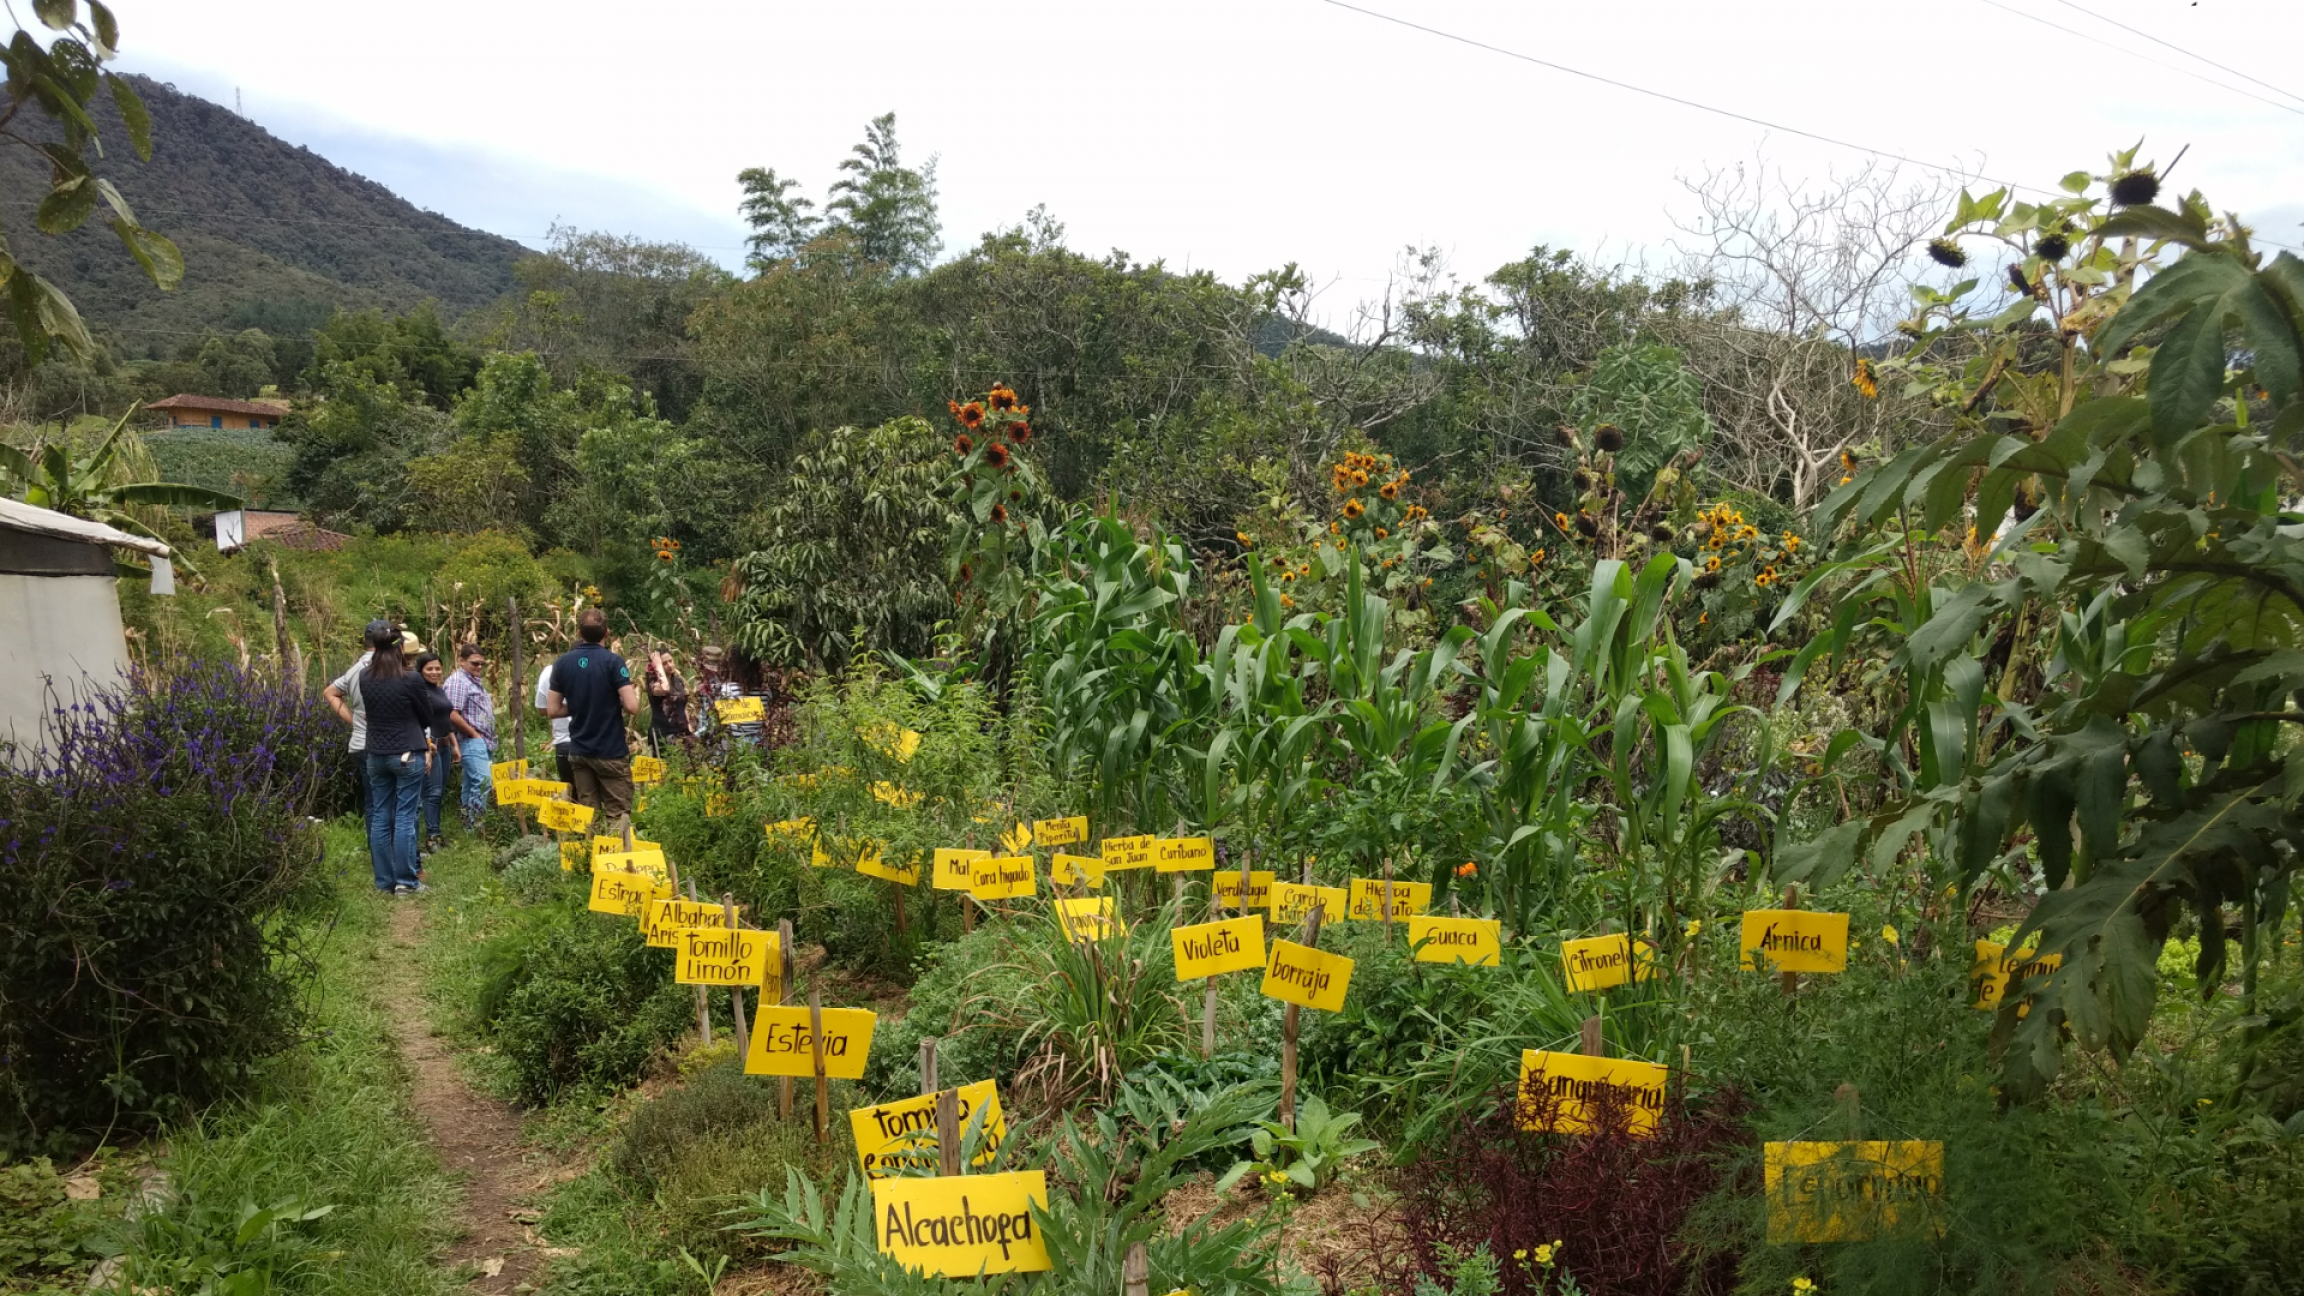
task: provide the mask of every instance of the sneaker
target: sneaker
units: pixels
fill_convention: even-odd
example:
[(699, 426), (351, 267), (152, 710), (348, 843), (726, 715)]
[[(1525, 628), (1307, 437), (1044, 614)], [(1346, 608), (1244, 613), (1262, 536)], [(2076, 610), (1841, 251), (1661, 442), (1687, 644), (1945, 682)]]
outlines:
[(390, 893), (396, 897), (409, 895), (413, 893), (412, 888), (405, 885), (396, 885)]

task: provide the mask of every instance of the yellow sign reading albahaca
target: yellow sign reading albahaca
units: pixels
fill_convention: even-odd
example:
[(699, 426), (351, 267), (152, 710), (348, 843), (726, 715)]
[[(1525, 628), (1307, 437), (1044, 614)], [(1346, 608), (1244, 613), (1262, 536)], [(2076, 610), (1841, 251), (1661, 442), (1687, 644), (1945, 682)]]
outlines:
[(1753, 910), (1742, 913), (1740, 944), (1743, 968), (1798, 973), (1840, 973), (1847, 967), (1849, 914), (1802, 910)]
[(732, 930), (722, 928), (686, 928), (677, 932), (675, 982), (681, 984), (716, 986), (757, 986), (773, 981), (777, 965), (776, 932)]
[(1634, 941), (1627, 933), (1564, 941), (1561, 955), (1565, 988), (1572, 993), (1593, 992), (1652, 978), (1655, 974), (1654, 949), (1644, 941)]
[(1590, 1133), (1612, 1107), (1625, 1132), (1642, 1137), (1654, 1132), (1664, 1104), (1667, 1068), (1638, 1060), (1524, 1049), (1520, 1079), (1519, 1122), (1522, 1129), (1561, 1133)]
[(1055, 885), (1100, 887), (1104, 882), (1105, 866), (1101, 858), (1058, 852), (1052, 856), (1051, 881)]
[(1212, 870), (1214, 866), (1213, 841), (1208, 837), (1157, 838), (1154, 847), (1154, 860), (1157, 873)]
[(932, 888), (940, 890), (969, 890), (973, 884), (973, 867), (976, 862), (991, 858), (990, 851), (964, 848), (938, 848), (933, 851), (932, 868)]
[(645, 906), (641, 920), (641, 929), (648, 945), (661, 948), (677, 948), (677, 932), (684, 928), (724, 928), (730, 925), (725, 906), (715, 902), (683, 900), (674, 898), (652, 900)]
[(1151, 866), (1154, 861), (1154, 837), (1149, 835), (1123, 837), (1107, 837), (1101, 842), (1100, 853), (1107, 872), (1137, 869)]
[[(1352, 878), (1349, 885), (1347, 918), (1359, 921), (1381, 921), (1386, 915), (1385, 907), (1386, 883), (1382, 879)], [(1390, 884), (1390, 917), (1394, 922), (1423, 913), (1429, 908), (1432, 892), (1432, 884), (1398, 881)]]
[(1116, 901), (1111, 897), (1060, 898), (1056, 903), (1059, 921), (1068, 939), (1075, 941), (1100, 939), (1127, 930), (1116, 918)]
[(1052, 846), (1082, 843), (1088, 839), (1088, 819), (1084, 816), (1067, 817), (1035, 821), (1032, 828), (1033, 843), (1039, 846)]
[(1980, 1010), (1996, 1010), (2010, 987), (2023, 980), (2046, 976), (2061, 967), (2062, 955), (2034, 958), (2034, 950), (2026, 949), (2010, 954), (2003, 943), (1979, 940), (1975, 944), (1975, 957), (1971, 971), (1971, 981), (1978, 996), (1972, 1006)]
[(884, 843), (875, 841), (856, 863), (855, 871), (863, 875), (873, 877), (907, 886), (917, 886), (919, 879), (919, 868), (916, 856), (910, 864), (900, 867), (887, 864), (883, 858)]
[[(942, 1164), (935, 1143), (937, 1094), (930, 1094), (850, 1111), (851, 1127), (864, 1175), (877, 1180), (903, 1173), (934, 1175)], [(964, 1138), (971, 1120), (979, 1120), (979, 1152), (970, 1164), (989, 1165), (1006, 1137), (1006, 1128), (994, 1081), (984, 1080), (956, 1088), (958, 1124)]]
[(1481, 966), (1496, 966), (1501, 962), (1500, 920), (1487, 919), (1417, 916), (1408, 919), (1408, 938), (1417, 962), (1470, 964)]
[(649, 900), (670, 897), (669, 884), (648, 875), (635, 873), (596, 872), (591, 875), (591, 887), (588, 910), (637, 918), (642, 915)]
[(1033, 1206), (1046, 1207), (1045, 1172), (1023, 1171), (998, 1174), (926, 1178), (896, 1177), (871, 1180), (878, 1248), (905, 1267), (931, 1276), (961, 1278), (986, 1274), (1047, 1271), (1053, 1268), (1045, 1240), (1032, 1216)]
[(1236, 870), (1228, 869), (1212, 874), (1213, 895), (1216, 903), (1225, 907), (1259, 909), (1270, 908), (1272, 901), (1272, 887), (1276, 879), (1275, 873), (1270, 871), (1250, 871), (1244, 904), (1240, 875)]
[(1176, 975), (1179, 983), (1264, 966), (1266, 953), (1262, 915), (1250, 914), (1239, 918), (1191, 926), (1177, 927), (1171, 930)]
[(1036, 861), (1031, 856), (1020, 855), (1005, 857), (992, 857), (974, 862), (970, 894), (977, 900), (983, 901), (1033, 896), (1037, 891)]
[(1271, 944), (1261, 988), (1262, 995), (1302, 1006), (1330, 1012), (1341, 1011), (1355, 960), (1286, 940), (1274, 940)]
[(1348, 907), (1348, 896), (1344, 888), (1276, 882), (1271, 886), (1273, 916), (1275, 923), (1291, 923), (1300, 921), (1311, 913), (1316, 903), (1323, 909), (1323, 921), (1340, 921)]
[(1938, 1209), (1943, 1193), (1943, 1144), (1935, 1140), (1840, 1142), (1771, 1142), (1764, 1144), (1764, 1182), (1768, 1214), (1767, 1241), (1772, 1245), (1858, 1241), (1919, 1228), (1941, 1235), (1945, 1225)]
[[(813, 1077), (809, 1008), (803, 1005), (761, 1004), (756, 1013), (745, 1063), (745, 1074)], [(869, 1010), (848, 1008), (822, 1008), (824, 1067), (829, 1078), (860, 1079), (864, 1073), (877, 1016)]]

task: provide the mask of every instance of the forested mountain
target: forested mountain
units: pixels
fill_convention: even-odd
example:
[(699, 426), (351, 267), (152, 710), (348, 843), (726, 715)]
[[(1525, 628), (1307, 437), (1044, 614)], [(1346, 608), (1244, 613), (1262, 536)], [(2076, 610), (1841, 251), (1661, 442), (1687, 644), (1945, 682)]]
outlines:
[(96, 116), (108, 149), (94, 169), (120, 188), (143, 222), (177, 242), (188, 269), (180, 289), (164, 294), (147, 280), (101, 220), (58, 239), (34, 233), (31, 211), (47, 188), (44, 167), (27, 149), (0, 150), (0, 224), (10, 231), (13, 253), (66, 291), (93, 328), (114, 338), (123, 356), (160, 358), (205, 329), (260, 327), (276, 334), (306, 330), (336, 307), (405, 309), (429, 297), (449, 316), (492, 302), (513, 287), (512, 267), (526, 248), (427, 211), (228, 110), (148, 78), (132, 78), (152, 118), (153, 157), (137, 161), (107, 99)]

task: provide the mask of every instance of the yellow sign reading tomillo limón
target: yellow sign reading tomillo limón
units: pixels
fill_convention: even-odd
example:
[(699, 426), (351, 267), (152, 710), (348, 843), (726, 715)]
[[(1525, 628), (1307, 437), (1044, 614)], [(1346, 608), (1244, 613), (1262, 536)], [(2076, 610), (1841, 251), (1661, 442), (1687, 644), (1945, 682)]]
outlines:
[(1355, 960), (1283, 939), (1272, 941), (1260, 992), (1266, 996), (1302, 1006), (1330, 1012), (1341, 1011)]
[(1764, 1181), (1768, 1214), (1767, 1239), (1771, 1245), (1857, 1241), (1913, 1229), (1928, 1229), (1941, 1236), (1945, 1223), (1936, 1208), (1943, 1194), (1943, 1144), (1935, 1140), (1844, 1142), (1771, 1142), (1764, 1144)]
[(1208, 837), (1156, 838), (1154, 845), (1154, 860), (1157, 873), (1212, 870), (1214, 866), (1213, 841)]
[(1177, 980), (1186, 982), (1265, 965), (1264, 923), (1261, 915), (1250, 914), (1239, 918), (1171, 929)]
[(645, 906), (641, 921), (641, 929), (648, 945), (661, 948), (677, 948), (677, 932), (684, 928), (724, 928), (730, 925), (726, 910), (721, 904), (708, 901), (689, 901), (676, 898), (652, 900)]
[(896, 1177), (871, 1180), (877, 1247), (904, 1267), (940, 1277), (974, 1277), (980, 1274), (1047, 1271), (1053, 1268), (1046, 1242), (1033, 1218), (1032, 1207), (1046, 1207), (1045, 1173), (1041, 1171), (929, 1178)]
[[(810, 1037), (810, 1010), (804, 1005), (762, 1004), (757, 1011), (745, 1063), (745, 1074), (808, 1077), (814, 1076)], [(877, 1016), (867, 1009), (827, 1008), (821, 1010), (824, 1036), (823, 1053), (828, 1078), (861, 1079), (867, 1061)]]
[(1753, 910), (1742, 913), (1740, 941), (1741, 960), (1743, 968), (1796, 973), (1837, 973), (1846, 970), (1849, 914), (1802, 910)]
[(676, 932), (676, 984), (750, 987), (772, 982), (777, 965), (776, 932), (732, 930), (724, 928), (686, 928)]
[(1493, 967), (1500, 963), (1500, 920), (1490, 919), (1415, 916), (1407, 919), (1409, 941), (1418, 962), (1461, 963)]
[[(903, 1173), (936, 1173), (941, 1161), (932, 1141), (936, 1131), (937, 1094), (930, 1094), (850, 1111), (851, 1126), (863, 1173), (871, 1179), (887, 1178)], [(972, 1165), (990, 1164), (1007, 1135), (994, 1080), (985, 1080), (957, 1087), (958, 1122), (964, 1136), (972, 1119), (980, 1119), (980, 1149)]]
[(1562, 946), (1562, 964), (1565, 989), (1575, 993), (1597, 991), (1652, 978), (1655, 973), (1653, 948), (1645, 942), (1635, 941), (1627, 934), (1619, 934), (1565, 941)]
[(1084, 816), (1067, 817), (1035, 821), (1032, 827), (1032, 837), (1034, 845), (1045, 846), (1065, 845), (1085, 842), (1088, 837), (1088, 819)]
[(1020, 855), (1007, 857), (993, 857), (977, 861), (973, 865), (972, 897), (980, 901), (1015, 898), (1035, 895), (1037, 891), (1036, 861), (1032, 856)]
[(1106, 872), (1128, 870), (1152, 866), (1154, 862), (1154, 844), (1156, 839), (1148, 834), (1124, 837), (1107, 837), (1101, 842), (1100, 851)]
[(1653, 1134), (1664, 1103), (1667, 1068), (1638, 1060), (1524, 1049), (1520, 1079), (1519, 1124), (1525, 1129), (1564, 1133), (1592, 1132), (1602, 1113), (1613, 1104), (1627, 1133), (1642, 1136)]
[(932, 888), (940, 890), (969, 890), (973, 884), (973, 866), (975, 862), (991, 858), (991, 851), (962, 848), (938, 848), (933, 851), (932, 868)]
[(1240, 876), (1236, 870), (1228, 869), (1212, 874), (1213, 897), (1216, 903), (1225, 907), (1260, 909), (1270, 907), (1272, 902), (1272, 887), (1276, 879), (1274, 871), (1254, 871), (1250, 873), (1244, 904)]
[[(1384, 901), (1387, 884), (1381, 879), (1352, 878), (1349, 885), (1347, 918), (1360, 921), (1381, 921), (1385, 915)], [(1420, 914), (1429, 908), (1433, 887), (1428, 883), (1395, 881), (1390, 884), (1390, 916), (1395, 922)]]
[(1311, 913), (1316, 903), (1323, 908), (1323, 921), (1341, 921), (1348, 907), (1348, 897), (1345, 888), (1306, 885), (1276, 881), (1271, 888), (1273, 916), (1275, 923), (1290, 923), (1300, 921)]
[(596, 872), (591, 875), (591, 889), (588, 904), (588, 910), (637, 918), (642, 915), (649, 900), (670, 897), (669, 884), (645, 874), (632, 873)]
[(1101, 858), (1058, 852), (1052, 856), (1051, 881), (1056, 885), (1100, 887), (1104, 881), (1105, 865)]

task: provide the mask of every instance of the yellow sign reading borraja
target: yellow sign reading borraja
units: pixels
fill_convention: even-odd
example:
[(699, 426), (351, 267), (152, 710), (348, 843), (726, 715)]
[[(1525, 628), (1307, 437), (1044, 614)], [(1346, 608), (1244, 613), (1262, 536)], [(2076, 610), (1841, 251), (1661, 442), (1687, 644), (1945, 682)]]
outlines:
[[(808, 1077), (814, 1076), (810, 1036), (810, 1010), (805, 1006), (762, 1004), (757, 1010), (745, 1064), (745, 1074)], [(877, 1016), (869, 1010), (848, 1008), (822, 1008), (823, 1051), (827, 1077), (839, 1079), (861, 1079), (869, 1052)]]
[(1240, 875), (1236, 870), (1228, 869), (1212, 874), (1213, 897), (1219, 905), (1236, 908), (1270, 908), (1272, 901), (1272, 886), (1276, 879), (1275, 873), (1270, 871), (1250, 871), (1244, 902)]
[(678, 948), (678, 931), (685, 928), (727, 928), (730, 924), (725, 907), (716, 902), (683, 900), (676, 898), (649, 900), (641, 917), (641, 929), (648, 945), (661, 948)]
[(1298, 922), (1311, 913), (1316, 903), (1323, 908), (1323, 921), (1341, 921), (1348, 908), (1348, 896), (1344, 888), (1274, 882), (1271, 893), (1274, 922), (1279, 923)]
[(1416, 916), (1407, 919), (1409, 941), (1418, 962), (1463, 963), (1481, 966), (1497, 966), (1500, 962), (1500, 920)]
[(1272, 941), (1260, 992), (1266, 996), (1302, 1006), (1330, 1012), (1341, 1011), (1355, 960), (1282, 939)]
[(1198, 925), (1172, 928), (1171, 932), (1177, 980), (1185, 982), (1262, 966), (1265, 962), (1264, 926), (1262, 916), (1253, 914), (1238, 918)]
[(1212, 870), (1214, 866), (1213, 841), (1208, 837), (1157, 838), (1154, 845), (1154, 860), (1157, 873)]
[(1849, 914), (1803, 910), (1753, 910), (1742, 913), (1740, 943), (1743, 968), (1798, 973), (1838, 973), (1846, 970)]
[[(864, 1175), (875, 1180), (903, 1173), (937, 1173), (941, 1161), (935, 1145), (937, 1094), (850, 1110), (851, 1126)], [(981, 1109), (979, 1153), (970, 1164), (989, 1165), (1007, 1135), (994, 1080), (984, 1080), (956, 1088), (959, 1127), (965, 1139), (967, 1127)]]
[(1100, 858), (1059, 852), (1052, 856), (1051, 881), (1056, 885), (1099, 887), (1104, 883), (1105, 864)]
[(932, 888), (940, 890), (969, 890), (973, 884), (973, 867), (976, 862), (992, 858), (988, 850), (957, 848), (938, 848), (933, 851), (932, 872)]
[(1565, 987), (1572, 993), (1597, 991), (1652, 978), (1655, 974), (1654, 949), (1644, 941), (1634, 941), (1626, 933), (1563, 942), (1561, 955)]
[(691, 927), (677, 932), (675, 983), (714, 986), (758, 986), (772, 981), (777, 964), (776, 932), (729, 930)]
[(1032, 828), (1033, 843), (1040, 846), (1066, 845), (1085, 842), (1088, 838), (1088, 819), (1084, 816), (1067, 817), (1035, 821)]
[(907, 1268), (942, 1277), (973, 1277), (980, 1274), (1049, 1271), (1052, 1267), (1046, 1242), (1032, 1217), (1032, 1206), (1046, 1206), (1045, 1173), (1037, 1170), (988, 1175), (923, 1178), (905, 1177), (872, 1180), (878, 1248)]
[(591, 889), (588, 904), (588, 910), (637, 918), (644, 914), (646, 904), (653, 899), (670, 898), (669, 884), (645, 874), (634, 873), (596, 872), (591, 875)]
[(1036, 895), (1036, 862), (1032, 856), (1020, 856), (992, 857), (977, 861), (973, 865), (971, 896), (980, 901), (1014, 898)]
[(1137, 869), (1151, 866), (1154, 861), (1154, 844), (1156, 839), (1148, 834), (1125, 837), (1108, 837), (1102, 840), (1100, 851), (1106, 872)]
[(1977, 996), (1973, 1006), (1981, 1010), (1993, 1010), (1999, 1007), (2008, 989), (2022, 980), (2049, 975), (2061, 967), (2062, 955), (2034, 958), (2034, 950), (2028, 949), (2009, 954), (2003, 943), (1979, 940), (1975, 944), (1975, 956), (1970, 976)]
[(1767, 1240), (1774, 1245), (1865, 1240), (1919, 1226), (1941, 1235), (1944, 1224), (1935, 1208), (1943, 1193), (1943, 1146), (1940, 1141), (1774, 1142), (1764, 1144), (1764, 1180), (1768, 1213)]
[(1666, 1067), (1636, 1060), (1524, 1049), (1520, 1080), (1520, 1126), (1525, 1129), (1564, 1133), (1591, 1132), (1606, 1105), (1614, 1104), (1626, 1132), (1640, 1137), (1654, 1133), (1663, 1105), (1667, 1076)]
[[(1352, 878), (1349, 885), (1347, 918), (1360, 921), (1381, 921), (1385, 916), (1386, 883), (1381, 879)], [(1390, 918), (1396, 922), (1423, 913), (1429, 908), (1432, 892), (1431, 883), (1395, 881), (1390, 884)]]

